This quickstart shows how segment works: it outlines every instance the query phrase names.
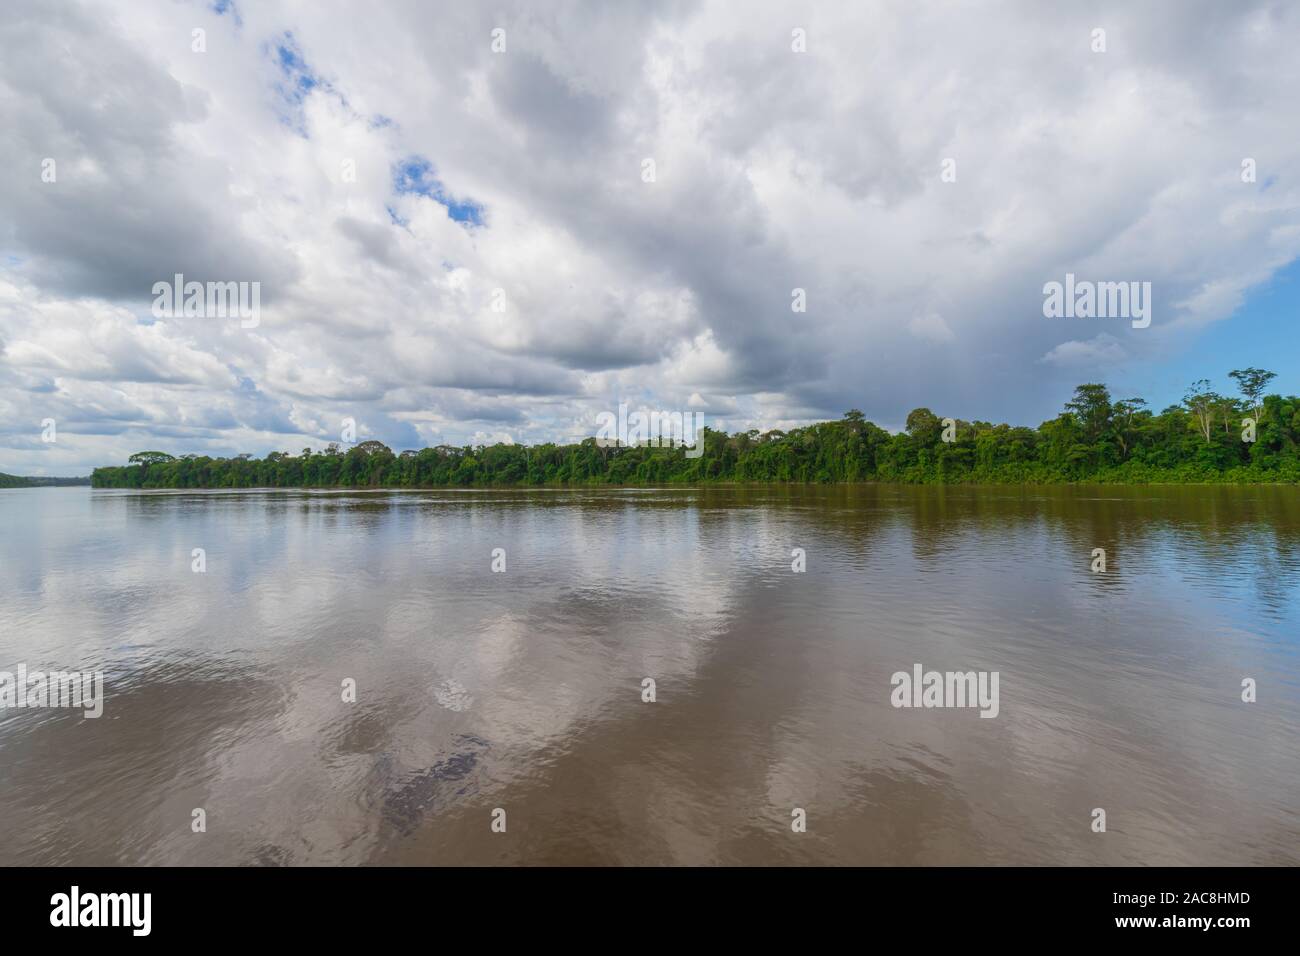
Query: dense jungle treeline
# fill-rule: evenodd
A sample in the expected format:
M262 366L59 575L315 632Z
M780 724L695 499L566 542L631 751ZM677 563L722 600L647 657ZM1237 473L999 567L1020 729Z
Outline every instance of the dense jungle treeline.
M852 410L842 418L792 430L730 434L706 429L701 456L689 457L681 447L603 446L592 437L573 445L441 446L395 453L378 441L365 441L344 450L333 444L323 452L220 458L148 452L132 455L128 466L95 468L91 483L98 488L415 487L569 484L642 484L744 481L809 482L999 483L1300 482L1300 397L1262 394L1273 373L1248 368L1233 373L1243 397L1219 396L1205 380L1193 384L1182 403L1153 414L1139 398L1113 400L1104 384L1081 384L1061 415L1035 428L945 419L922 407L908 414L905 431L892 435Z

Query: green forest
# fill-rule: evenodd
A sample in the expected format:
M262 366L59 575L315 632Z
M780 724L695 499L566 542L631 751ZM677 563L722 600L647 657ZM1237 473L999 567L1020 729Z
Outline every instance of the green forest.
M378 441L365 441L344 449L333 443L324 451L215 458L147 451L132 455L127 466L95 468L91 483L98 488L382 487L404 488L587 484L639 485L706 482L1099 483L1300 482L1300 397L1264 394L1275 373L1252 368L1230 372L1240 395L1219 395L1205 379L1192 384L1182 402L1155 413L1142 398L1114 399L1104 384L1080 384L1060 415L1034 428L955 419L918 407L907 416L905 430L893 435L852 409L841 418L786 431L728 433L705 429L702 455L689 458L681 447L612 446L589 438L577 444L439 446L396 453Z

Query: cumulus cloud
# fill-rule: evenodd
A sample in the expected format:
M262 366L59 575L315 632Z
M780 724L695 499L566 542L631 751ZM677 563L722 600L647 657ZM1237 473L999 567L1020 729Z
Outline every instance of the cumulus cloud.
M338 440L343 418L396 447L508 437L525 442L590 435L596 415L623 402L706 411L723 428L784 427L856 407L886 425L920 404L1030 425L1054 414L1083 367L1095 378L1125 362L1159 362L1238 308L1246 294L1300 254L1300 147L1284 120L1296 110L1300 10L1268 2L995 6L651 2L634 5L382 1L358 19L297 2L11 3L0 20L0 338L0 471L81 474L146 447L213 453L299 449ZM1096 281L1151 281L1156 304L1150 329L1042 317L1042 285L1070 273ZM152 285L177 273L196 281L260 281L261 323L151 315ZM39 441L45 417L60 421L58 444ZM1243 157L1258 160L1258 182L1241 181ZM1107 52L1089 48L1095 26L1107 29ZM792 29L806 30L807 52L791 50ZM794 288L806 290L807 311L791 310ZM505 29L506 51L492 51L493 29Z
M1056 346L1042 357L1042 361L1064 368L1093 369L1110 367L1124 360L1128 356L1120 342L1113 336L1102 332L1092 339L1085 341L1072 340Z

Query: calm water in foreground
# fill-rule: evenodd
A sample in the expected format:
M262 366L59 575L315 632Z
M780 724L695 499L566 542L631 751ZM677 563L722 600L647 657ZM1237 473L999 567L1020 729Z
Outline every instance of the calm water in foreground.
M0 710L0 864L1025 864L1298 864L1300 853L1300 490L1288 488L763 488L734 489L140 493L53 488L0 491L0 668L103 670L106 700L98 721L69 710ZM999 671L1000 711L892 708L890 675L919 663L927 669ZM1108 573L1089 572L1095 547L1108 550ZM1242 678L1258 681L1258 703L1241 702ZM807 809L807 833L791 832L793 807ZM791 549L807 551L807 573L791 573ZM505 548L507 572L491 573L492 549ZM191 832L191 810L206 810L207 833ZM1090 830L1095 807L1107 810L1107 833ZM192 548L206 549L206 573L192 572ZM507 810L507 833L490 830L496 807ZM657 681L657 702L641 701L644 677ZM356 703L341 700L344 679L356 680Z

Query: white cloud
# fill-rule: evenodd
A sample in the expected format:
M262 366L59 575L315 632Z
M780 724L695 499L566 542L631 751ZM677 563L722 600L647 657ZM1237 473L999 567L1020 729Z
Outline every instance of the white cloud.
M1079 369L1096 369L1115 365L1128 357L1123 347L1115 337L1106 333L1102 333L1087 341L1072 340L1059 344L1043 356L1041 361L1064 368Z

